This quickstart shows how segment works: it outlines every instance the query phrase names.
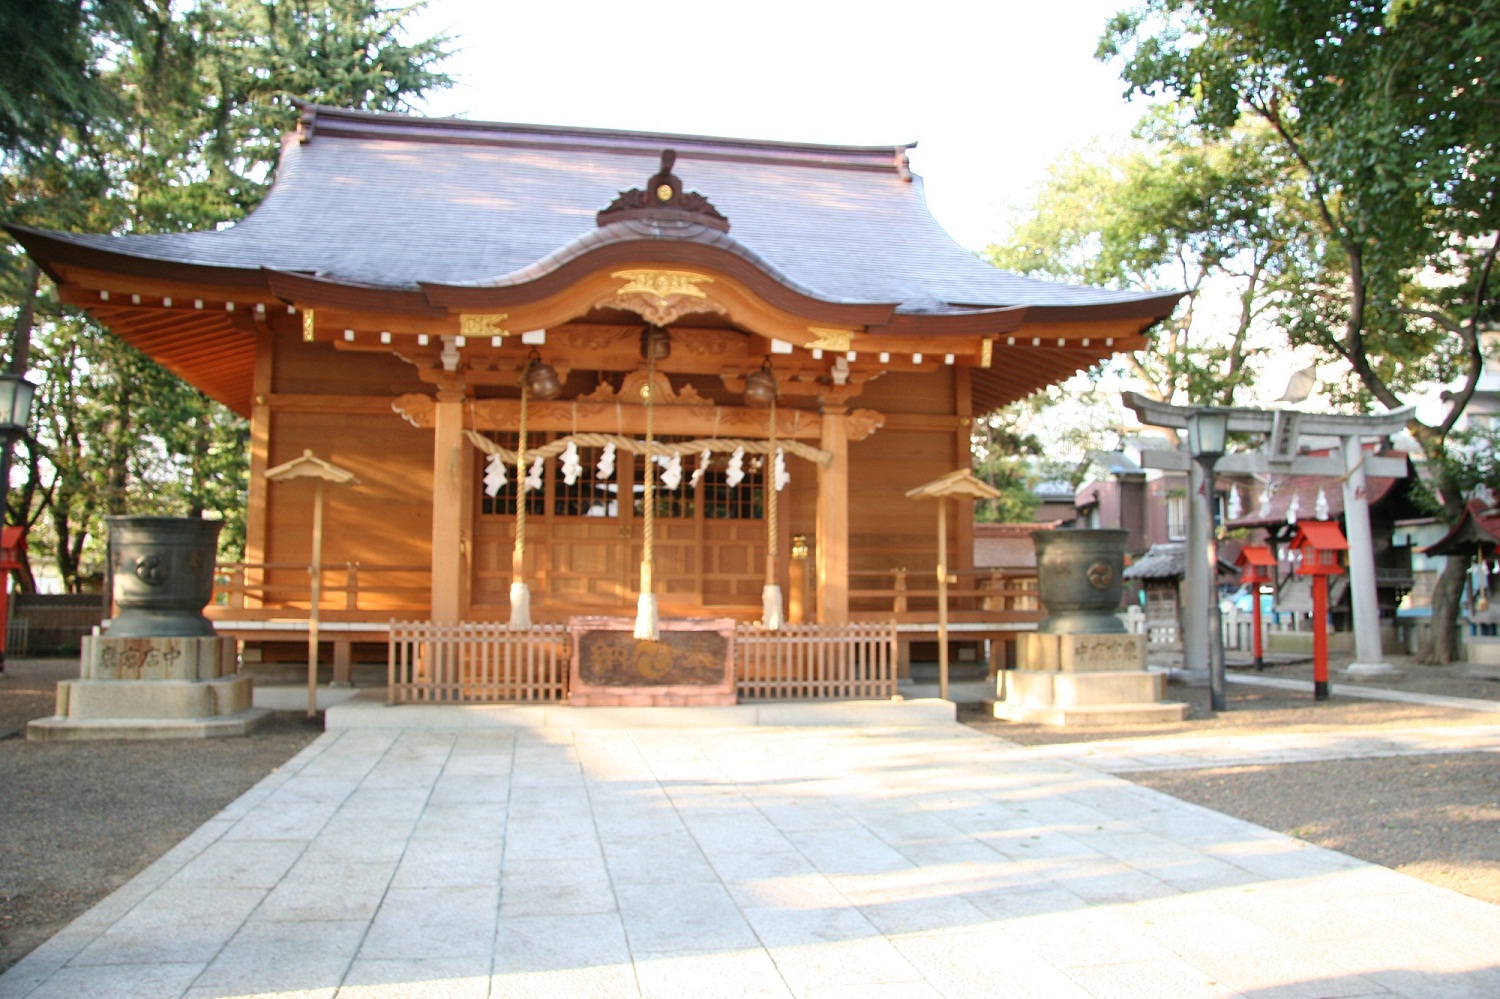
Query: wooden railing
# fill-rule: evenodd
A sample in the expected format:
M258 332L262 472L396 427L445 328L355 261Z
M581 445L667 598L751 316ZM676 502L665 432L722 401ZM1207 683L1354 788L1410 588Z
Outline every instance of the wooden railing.
M894 621L858 623L842 626L790 625L774 632L750 625L737 626L735 637L736 690L740 700L827 699L888 699L897 692L897 633Z
M441 625L430 622L391 622L388 653L388 703L559 702L566 696L570 638L565 625L539 625L527 630L512 630L504 623L472 623Z
M323 566L321 570L320 612L357 612L397 608L426 609L431 595L430 566L364 564L359 562ZM304 563L257 563L239 562L216 565L213 607L239 610L251 607L307 612L311 598L311 567Z
M1020 572L995 569L977 569L950 572L948 590L949 614L951 620L1040 620L1035 571ZM938 588L935 570L896 569L850 572L850 607L853 612L892 614L903 620L916 620L937 615Z
M570 638L565 625L542 625L515 632L503 623L438 624L419 622L391 622L388 652L388 703L560 702L566 699ZM735 637L735 670L737 694L741 700L836 699L889 699L897 690L897 630L893 621L838 626L794 625L773 632L749 625L738 626Z

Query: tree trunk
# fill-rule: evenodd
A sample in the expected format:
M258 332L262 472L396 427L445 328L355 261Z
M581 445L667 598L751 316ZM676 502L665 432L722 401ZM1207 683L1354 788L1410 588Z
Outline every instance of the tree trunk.
M193 421L194 434L190 470L191 481L188 498L189 504L186 516L192 518L202 517L205 507L203 498L205 494L205 469L211 446L210 419L207 409L208 401L200 397L200 411Z
M1435 585L1431 599L1430 632L1419 653L1417 662L1426 665L1444 665L1454 661L1458 658L1459 619L1465 582L1468 574L1468 559L1451 555L1446 558L1444 567Z

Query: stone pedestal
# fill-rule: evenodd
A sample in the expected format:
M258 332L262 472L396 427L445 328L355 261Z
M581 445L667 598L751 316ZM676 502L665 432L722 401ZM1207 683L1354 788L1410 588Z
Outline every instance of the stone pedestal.
M1176 722L1186 718L1188 704L1162 701L1166 691L1166 675L1145 671L1146 636L1126 634L1057 634L1033 633L1017 636L1017 668L1000 673L999 700L994 707L994 717L1012 721L1060 725L1101 725Z
M251 678L238 675L234 639L221 637L114 637L94 635L83 638L80 679L58 682L56 716L29 722L26 738L35 741L136 738L196 738L245 734L270 717L269 711L252 707Z
M1466 656L1469 666L1466 672L1468 676L1487 679L1500 679L1500 637L1490 636L1465 636Z

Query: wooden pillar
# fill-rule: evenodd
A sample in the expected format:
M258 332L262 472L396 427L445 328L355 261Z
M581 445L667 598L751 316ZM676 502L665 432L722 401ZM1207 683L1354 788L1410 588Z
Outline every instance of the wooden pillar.
M246 542L244 560L249 563L264 563L268 561L267 536L268 485L265 474L270 465L272 411L269 402L273 387L274 337L267 332L256 336L256 354L253 375L253 393L250 424L249 478L246 511ZM245 572L242 578L245 589L243 607L262 607L259 589L264 583L264 571L257 568Z
M819 468L816 526L816 558L819 624L846 624L849 618L849 459L846 406L826 404L822 410L821 448L834 456L829 468Z
M464 389L461 383L453 382L439 388L435 410L434 429L434 462L431 573L431 619L437 624L455 624L462 620L466 552L465 537L467 525L464 513L468 506L465 485L470 476L463 474L468 463L462 434Z

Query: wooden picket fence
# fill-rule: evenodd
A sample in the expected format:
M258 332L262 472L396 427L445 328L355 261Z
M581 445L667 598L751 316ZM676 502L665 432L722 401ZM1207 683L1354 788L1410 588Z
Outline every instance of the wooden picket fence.
M567 627L560 624L540 624L528 630L512 630L504 623L476 622L448 625L420 622L391 622L388 656L388 703L561 702L566 696L570 641Z
M567 697L571 637L565 624L540 624L528 630L512 630L503 623L469 623L449 625L419 622L391 622L388 663L388 704L431 703L562 702ZM735 633L735 672L739 700L887 699L897 693L897 635L895 621L854 623L842 626L789 625L772 632L753 625L739 625Z
M846 699L887 699L897 693L897 634L895 621L853 623L841 626L789 625L773 632L751 625L739 625L735 634L736 684L739 700Z

